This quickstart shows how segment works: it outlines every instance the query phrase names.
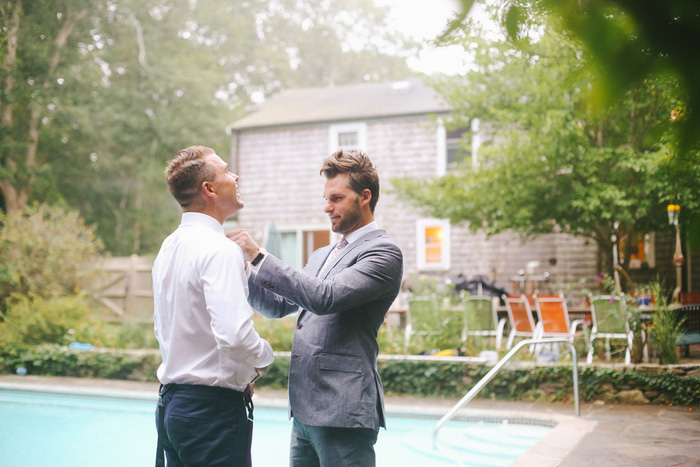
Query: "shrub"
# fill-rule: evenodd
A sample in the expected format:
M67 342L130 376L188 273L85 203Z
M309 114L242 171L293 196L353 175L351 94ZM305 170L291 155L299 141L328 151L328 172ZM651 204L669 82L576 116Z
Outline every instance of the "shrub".
M47 344L23 350L0 347L0 373L13 373L19 368L24 368L30 375L42 375L108 378L155 382L157 368L161 361L159 352L155 350L94 350L85 351ZM695 408L700 402L700 378L676 368L666 371L655 368L627 369L618 370L611 368L579 367L580 398L582 402L604 401L614 403L618 401L617 394L623 390L639 388L653 404L678 404ZM378 361L378 367L386 395L405 395L461 398L492 368L488 365L435 360L417 361L392 359ZM550 366L535 366L524 364L505 367L477 396L488 399L571 403L573 399L572 373L570 364L558 364ZM290 356L278 356L265 374L255 385L259 388L286 388L289 370Z
M651 292L656 304L652 326L650 332L650 341L651 345L656 352L663 363L670 364L674 364L678 362L678 357L676 353L677 342L681 332L681 322L675 310L669 308L666 296L663 291L662 287L658 284L650 284Z
M151 382L156 381L156 371L161 361L160 354L156 351L100 350L77 350L62 346L44 344L34 348L21 350L15 349L0 348L0 370L5 373L13 373L19 368L24 368L29 374L51 376L86 377L130 380Z
M74 342L88 342L94 345L102 345L104 338L104 324L93 314L90 300L83 295L70 295L46 299L34 296L28 297L14 294L8 301L8 306L4 321L0 325L0 345L5 346L23 348L46 343L64 345Z
M86 284L94 277L101 245L94 235L93 229L85 226L77 213L66 211L58 207L51 207L44 205L33 205L23 211L6 214L0 213L0 256L3 260L0 264L0 307L4 307L9 295L46 298L66 294L73 294L85 288Z
M293 315L278 319L269 319L257 314L254 319L254 327L260 337L268 341L275 351L291 351L296 321L298 314Z
M105 333L104 346L119 349L159 349L159 345L155 336L153 325L152 323L128 322L120 323L107 323L104 329Z

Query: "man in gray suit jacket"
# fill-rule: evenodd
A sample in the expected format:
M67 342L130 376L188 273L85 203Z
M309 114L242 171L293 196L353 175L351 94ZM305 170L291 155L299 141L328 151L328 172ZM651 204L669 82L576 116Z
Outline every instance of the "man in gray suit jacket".
M242 249L252 268L249 284L249 301L252 307L267 317L278 318L300 311L293 343L289 377L290 410L293 420L290 460L292 467L326 466L372 466L376 464L374 449L379 427L386 427L382 386L376 364L378 353L377 333L400 288L403 263L401 250L374 221L374 211L379 195L379 182L376 170L365 153L340 150L324 160L321 172L325 177L324 189L325 211L329 216L332 230L343 236L338 243L315 251L301 273L259 247L244 229L228 234Z

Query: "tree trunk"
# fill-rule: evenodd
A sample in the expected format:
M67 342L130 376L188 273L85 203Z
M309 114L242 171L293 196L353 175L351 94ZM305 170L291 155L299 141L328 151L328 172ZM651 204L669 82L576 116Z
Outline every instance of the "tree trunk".
M608 227L601 226L596 229L594 236L597 246L597 260L596 264L598 272L602 274L606 274L612 277L614 273L613 248L612 233Z
M15 71L17 60L16 55L18 44L17 38L22 10L22 2L18 0L15 4L8 29L7 28L6 48L2 66L3 73L5 74L3 94L1 98L2 107L1 116L1 122L6 131L7 139L5 146L7 152L2 155L2 164L7 166L13 172L17 171L17 166L10 153L13 141L12 135L13 117L13 109L9 98L13 90L15 79ZM13 185L10 179L1 179L0 183L5 205L5 209L9 212L20 210L25 206L28 198L27 193L23 193Z
M1 180L0 185L5 203L5 208L8 213L21 210L27 205L28 199L28 191L25 189L17 189L9 180Z
M37 165L37 157L39 140L41 128L42 103L34 101L30 108L29 119L26 123L26 150L21 163L13 157L21 157L9 151L2 155L3 159L2 163L15 173L21 167L26 175L22 177L11 178L0 180L0 186L5 202L5 207L8 212L21 210L27 205L34 181L34 170ZM13 112L9 99L14 85L16 66L17 37L20 23L20 17L22 10L22 2L18 0L15 5L7 35L7 49L3 62L3 71L6 75L4 82L4 97L2 102L1 123L8 130L6 134L12 134L12 129L15 125ZM43 86L46 90L52 86L52 81L61 59L62 52L66 45L68 38L78 23L88 16L88 10L81 10L74 16L67 15L66 20L54 41L54 50L49 60L47 72L44 78ZM7 148L14 147L12 138L8 137Z
M20 22L20 14L22 10L22 3L18 0L14 9L10 22L10 26L6 32L7 34L5 56L3 62L3 72L5 73L4 94L2 97L2 125L8 127L12 124L12 107L9 103L8 100L14 85L15 77L13 73L16 65L17 38Z

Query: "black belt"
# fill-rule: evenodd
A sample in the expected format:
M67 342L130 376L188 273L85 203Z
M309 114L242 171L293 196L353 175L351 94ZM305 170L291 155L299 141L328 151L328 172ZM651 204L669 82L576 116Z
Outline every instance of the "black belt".
M158 435L156 459L155 463L156 467L165 467L165 457L163 445L164 435L164 428L165 408L164 397L167 392L172 391L184 390L191 393L227 398L235 398L242 397L247 410L247 415L249 431L248 444L248 453L250 453L252 442L253 420L253 413L254 407L250 392L247 387L245 392L242 392L226 388L211 386L197 385L161 384L158 397ZM244 466L249 463L247 458Z

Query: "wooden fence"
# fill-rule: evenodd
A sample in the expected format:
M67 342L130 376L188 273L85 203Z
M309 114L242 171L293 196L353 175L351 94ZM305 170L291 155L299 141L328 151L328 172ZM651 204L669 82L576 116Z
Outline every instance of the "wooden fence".
M101 274L97 276L96 296L100 302L106 306L110 311L105 317L106 320L120 322L153 322L153 299L151 269L153 264L151 259L134 255L127 257L114 257L104 259L101 269Z

